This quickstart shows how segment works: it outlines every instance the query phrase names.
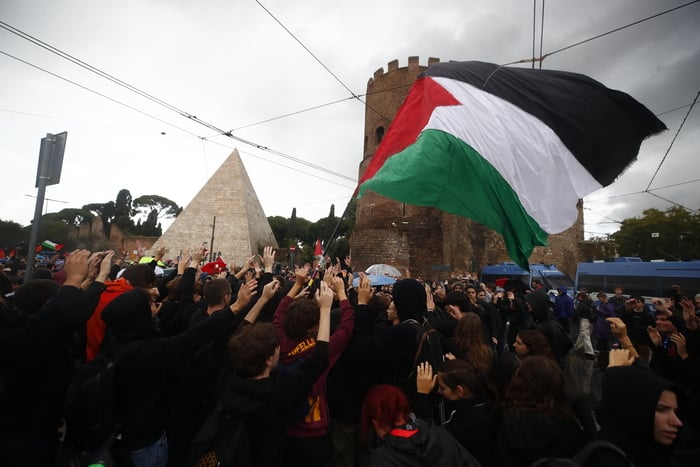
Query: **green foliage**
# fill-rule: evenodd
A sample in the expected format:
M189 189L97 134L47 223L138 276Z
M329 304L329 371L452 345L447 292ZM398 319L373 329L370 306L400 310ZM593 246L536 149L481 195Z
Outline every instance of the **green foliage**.
M117 197L115 203L115 215L118 217L122 217L128 219L134 216L137 212L132 206L132 197L129 190L123 189L118 192Z
M672 207L663 212L654 208L643 211L642 218L632 218L623 220L620 230L611 236L617 246L618 253L622 256L640 256L643 260L660 259L673 260L700 259L700 215L693 214L680 207Z
M167 218L175 218L182 212L183 208L179 206L173 201L165 197L157 195L143 195L133 200L132 206L139 210L143 214L149 214L155 209L158 219Z
M29 237L25 232L20 224L12 221L8 221L0 220L0 247L6 247L11 248L17 244L28 241Z
M334 215L335 209L333 204L330 209L329 216L314 222L296 216L296 208L293 209L291 218L285 218L281 216L268 217L268 221L280 248L280 259L282 254L289 254L289 246L295 246L295 263L300 264L313 261L314 243L318 237L325 243L332 239L330 246L326 254L333 258L338 257L342 259L350 252L349 237L354 225L356 200L353 200L347 208L342 222L339 223L340 219Z

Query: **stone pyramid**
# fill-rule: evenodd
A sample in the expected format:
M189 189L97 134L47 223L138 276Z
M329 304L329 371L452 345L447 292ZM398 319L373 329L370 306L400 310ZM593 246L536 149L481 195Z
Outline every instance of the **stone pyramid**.
M173 258L178 255L181 249L200 246L205 242L208 250L220 253L227 264L235 263L239 265L266 245L278 246L273 233L237 150L235 149L159 239L154 244L148 253L153 254L163 245L166 249L165 258ZM213 249L211 248L212 226L215 217Z

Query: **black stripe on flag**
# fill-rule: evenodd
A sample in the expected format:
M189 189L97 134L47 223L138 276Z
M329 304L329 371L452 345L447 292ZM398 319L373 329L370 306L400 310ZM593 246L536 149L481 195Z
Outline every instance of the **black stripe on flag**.
M574 156L602 186L608 186L636 158L643 139L667 129L665 125L646 107L627 94L620 91L609 89L599 82L581 74L552 70L536 70L523 68L503 67L486 62L471 61L467 62L449 62L434 64L424 72L424 76L441 77L462 81L505 100L537 118L551 128Z

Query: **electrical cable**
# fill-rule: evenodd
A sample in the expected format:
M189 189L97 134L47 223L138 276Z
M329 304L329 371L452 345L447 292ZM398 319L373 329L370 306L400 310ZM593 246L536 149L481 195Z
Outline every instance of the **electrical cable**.
M650 191L644 191L650 195L660 199L674 205L691 212L696 214L700 213L697 210L689 208L681 204L668 199Z
M523 63L528 63L531 61L542 61L546 58L557 53L561 52L597 39L647 21L672 12L699 2L700 0L695 0L661 12L626 25L610 30L606 32L558 49L537 58L527 58L518 60L503 64L500 66L506 66Z
M361 99L359 95L353 92L336 74L332 72L328 66L322 61L303 43L268 9L258 0L255 0L258 5L273 19L319 64L345 89L349 92L352 98L357 100L371 110L376 113L388 122L392 121L380 112L369 105L365 101Z
M84 90L99 96L148 117L196 137L201 139L201 136L183 128L177 126L162 119L137 108L101 93L76 82L19 58L0 49L0 54L4 55L15 60L53 76L76 86Z
M698 91L695 97L682 121L680 125L664 155L651 179L649 183L644 191L648 191L657 175L659 172L680 132L684 126L685 123L700 95L700 91Z
M71 62L139 95L201 125L205 126L218 134L223 135L240 142L309 167L351 181L355 181L355 179L318 165L309 163L272 149L260 144L239 137L214 125L200 119L194 115L178 108L137 88L62 51L0 20L0 27ZM4 52L0 52L14 59L38 69L110 100L131 109L186 132L201 139L206 138L183 129L156 117L82 85Z
M312 175L307 172L301 170L281 163L277 161L272 161L253 153L238 149L239 153L247 155L256 158L260 160L274 164L305 175ZM322 180L327 182L350 190L354 190L355 186L350 187L342 184L317 175L313 175L314 179ZM201 140L232 150L236 149L235 147L231 147L220 142L205 138Z
M539 54L540 52L540 57L542 56L543 48L543 44L544 24L545 4L545 0L542 0L541 17L541 28L540 43L540 47ZM541 71L542 67L542 60L539 60L539 68ZM534 66L534 61L533 64Z
M626 25L595 36L556 50L548 53L540 57L541 61L550 56L555 54L572 48L594 40L630 27L666 14L683 8L699 2L700 0L695 0L661 12Z
M532 68L534 71L535 67L535 62L536 58L535 54L536 46L536 11L537 11L536 6L537 0L533 0L533 19L532 42Z

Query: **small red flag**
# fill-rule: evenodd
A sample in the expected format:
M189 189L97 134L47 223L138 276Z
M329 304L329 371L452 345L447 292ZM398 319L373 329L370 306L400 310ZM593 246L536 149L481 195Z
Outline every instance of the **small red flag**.
M317 238L315 245L314 256L322 256L323 254L322 246L321 243L320 238Z

